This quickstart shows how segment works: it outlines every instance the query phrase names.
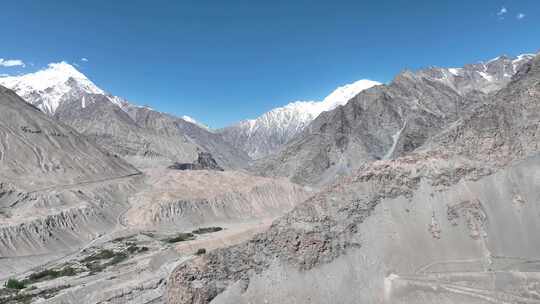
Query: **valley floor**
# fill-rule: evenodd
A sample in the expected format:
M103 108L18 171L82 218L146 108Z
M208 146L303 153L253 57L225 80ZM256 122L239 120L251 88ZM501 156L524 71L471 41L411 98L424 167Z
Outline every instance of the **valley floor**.
M208 251L240 243L267 229L274 218L285 212L307 197L308 193L301 188L284 181L252 177L240 172L184 171L154 168L146 170L142 176L137 175L47 188L39 191L77 191L81 188L120 180L143 179L135 191L128 199L129 204L117 213L115 225L105 233L98 234L80 247L33 255L5 256L0 259L0 278L5 284L9 278L16 278L27 286L20 291L4 288L0 293L0 303L40 302L45 303L162 303L168 276L178 264Z

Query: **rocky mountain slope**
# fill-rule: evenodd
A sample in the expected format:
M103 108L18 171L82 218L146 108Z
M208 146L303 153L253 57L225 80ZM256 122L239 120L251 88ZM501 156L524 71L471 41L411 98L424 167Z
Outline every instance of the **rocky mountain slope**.
M69 125L81 133L90 137L110 152L127 158L139 166L148 161L181 162L191 162L197 158L199 150L210 152L224 168L238 168L246 165L250 158L244 153L225 142L220 136L183 119L159 112L147 107L136 106L119 97L110 95L99 88L86 77L69 64L63 62L50 64L48 68L35 73L14 77L0 77L0 83L10 87L30 103L62 122Z
M485 63L470 65L457 69L431 68L415 72L405 71L399 74L390 84L378 86L364 91L357 95L345 105L321 114L297 136L286 145L278 154L258 161L251 170L266 175L289 176L293 181L305 184L321 185L331 182L336 176L348 174L365 163L376 160L394 158L412 151L423 144L427 139L443 130L448 124L457 120L479 104L492 93L506 85L517 70L532 59L532 55L523 55L516 58L502 56Z
M154 186L139 192L131 201L133 207L125 214L125 224L140 229L155 229L159 227L181 229L192 229L200 227L275 217L283 214L311 195L304 188L293 184L283 178L279 179L256 177L240 172L229 171L189 170L174 170L150 169L146 171L147 183Z
M25 102L12 91L0 86L0 164L2 168L0 172L1 179L30 190L34 190L56 184L68 184L84 182L101 178L110 178L137 173L138 171L122 160L106 152L102 148L87 140L73 129L56 121Z
M540 55L521 66L506 87L483 100L425 143L404 156L365 163L350 176L344 177L272 224L269 230L242 244L217 250L177 267L169 281L167 303L247 303L263 301L267 303L501 303L537 303L539 290L538 259L539 242L535 232L540 225L539 212L538 170L540 165L539 149Z
M217 131L219 133L223 135L224 140L248 153L248 155L254 159L261 158L277 152L290 140L300 133L306 126L322 112L331 110L345 103L360 92L375 85L381 84L370 80L360 80L358 81L338 88L322 101L296 101L285 106L274 109L266 113L255 119L247 120L242 121L236 124Z
M0 86L0 255L5 258L2 263L6 262L8 257L15 255L36 255L57 252L58 246L65 249L73 248L90 239L99 233L110 228L115 219L112 214L122 208L122 203L133 185L130 181L141 173L123 160L108 153L70 127L59 123L36 108L28 104L12 91ZM72 187L78 187L80 191L73 191Z

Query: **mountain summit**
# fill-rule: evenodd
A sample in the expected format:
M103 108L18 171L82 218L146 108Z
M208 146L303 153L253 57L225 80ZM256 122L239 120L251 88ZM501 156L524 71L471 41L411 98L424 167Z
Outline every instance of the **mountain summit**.
M353 97L362 91L369 88L381 84L378 82L364 79L339 87L335 90L322 101L295 101L267 112L255 119L245 120L219 131L229 143L244 150L250 156L255 159L261 158L277 152L290 140L298 134L322 112L332 110L337 107L345 104Z
M13 90L25 100L49 115L54 114L59 106L65 99L67 95L73 92L92 94L106 94L103 90L98 87L83 74L74 67L63 61L58 63L50 63L47 68L33 73L17 76L0 77L0 84Z

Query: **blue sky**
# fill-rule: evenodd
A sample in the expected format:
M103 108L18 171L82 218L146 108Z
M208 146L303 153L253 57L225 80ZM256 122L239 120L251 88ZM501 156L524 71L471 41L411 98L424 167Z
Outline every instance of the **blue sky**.
M224 1L155 1L56 0L52 1L2 0L0 56L0 74L14 74L37 70L50 62L65 61L78 64L81 70L103 89L137 103L150 105L159 110L180 115L189 115L214 127L220 127L242 119L255 117L268 110L294 100L319 100L338 86L364 78L387 82L397 73L405 68L414 69L427 66L457 66L506 54L513 55L540 50L540 0L478 1L402 1L398 0L358 1L297 1L293 0L251 1L232 0ZM17 62L5 60L22 60L26 66L4 67Z

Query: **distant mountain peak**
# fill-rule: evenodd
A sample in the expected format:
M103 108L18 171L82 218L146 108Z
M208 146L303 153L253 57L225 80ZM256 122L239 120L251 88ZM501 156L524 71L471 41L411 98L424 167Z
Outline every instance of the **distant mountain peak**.
M224 129L220 131L226 140L234 146L242 147L252 158L260 158L276 152L287 142L302 131L310 122L323 112L332 110L337 107L345 104L352 98L362 91L376 85L380 85L380 83L375 81L363 79L350 84L339 87L321 101L295 101L281 107L275 108L254 119L245 120Z
M36 72L17 76L0 77L0 84L12 89L20 96L40 109L47 114L54 114L61 102L63 97L74 89L83 92L91 94L106 94L103 90L98 87L83 74L72 65L64 61L56 63L51 63L45 68Z

